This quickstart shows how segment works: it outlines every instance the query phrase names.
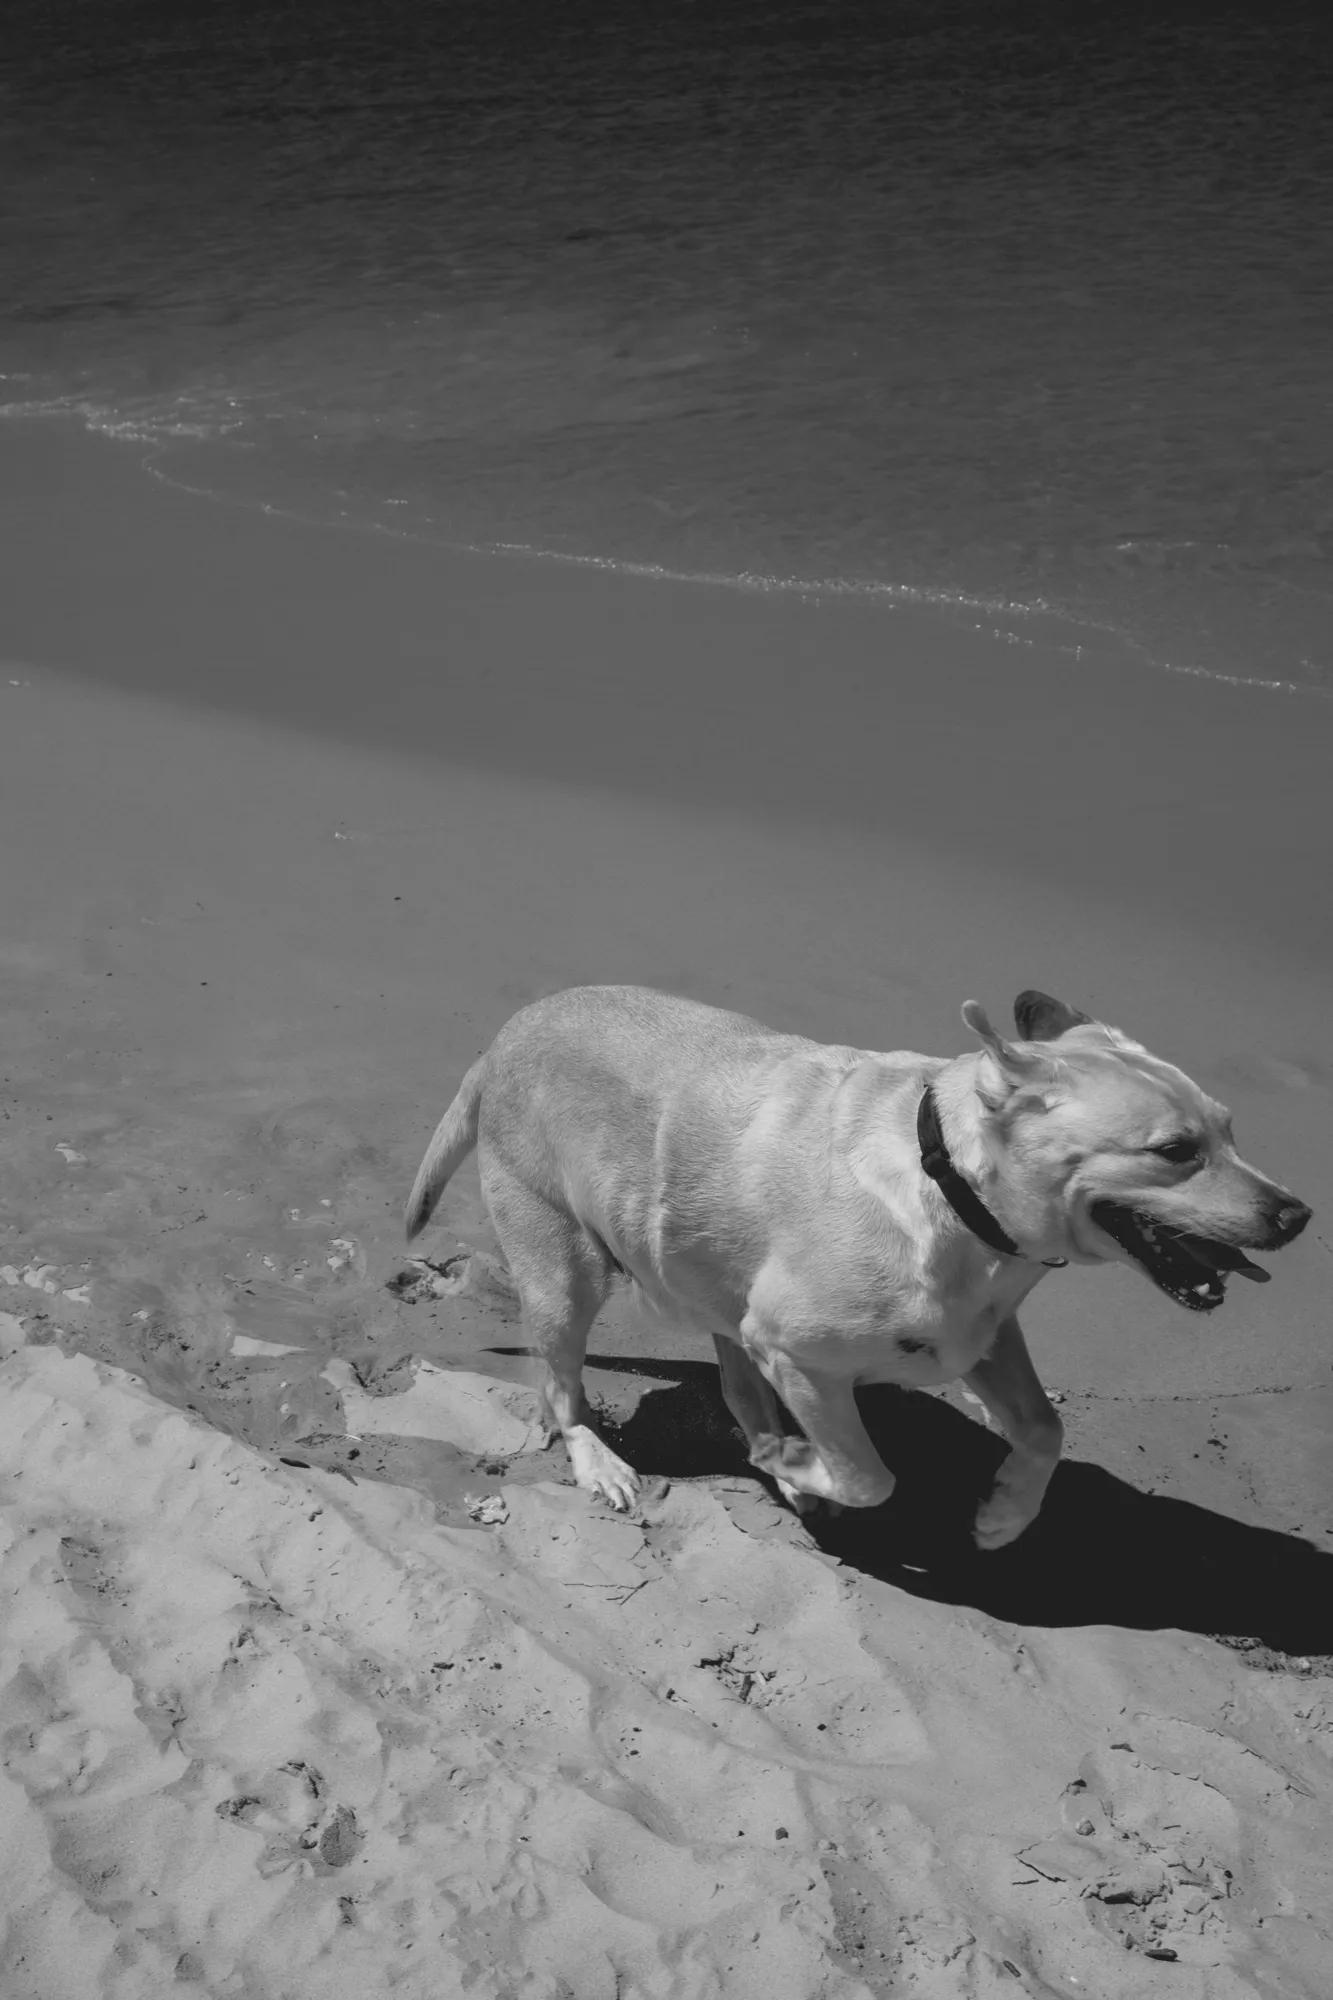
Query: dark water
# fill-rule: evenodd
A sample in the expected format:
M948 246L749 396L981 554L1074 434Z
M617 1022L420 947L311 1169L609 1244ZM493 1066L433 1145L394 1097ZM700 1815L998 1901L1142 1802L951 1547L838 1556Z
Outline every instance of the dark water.
M1333 10L1307 5L883 0L587 0L539 6L496 0L191 4L184 0L9 0L0 130L0 391L13 407L56 403L101 426L167 443L166 467L192 483L307 511L688 573L829 581L1071 611L1135 639L1165 666L1333 689Z

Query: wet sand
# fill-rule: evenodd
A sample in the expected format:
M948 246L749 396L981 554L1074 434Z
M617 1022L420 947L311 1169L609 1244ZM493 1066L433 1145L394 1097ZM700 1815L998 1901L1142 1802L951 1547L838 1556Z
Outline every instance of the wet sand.
M284 1887L253 1925L218 1911L187 1939L196 1876L178 1878L171 1939L126 1955L162 1861L150 1835L123 1905L81 1861L78 1983L119 1925L105 1990L137 1994L178 1960L212 1991L338 1992L334 1944L380 1980L430 1929L374 1929L405 1863L330 1827L338 1803L364 1828L389 1809L363 1770L309 1809L271 1773L315 1758L310 1701L251 1755L260 1674L219 1736L197 1719L236 1636L165 1672L203 1584L183 1583L154 1643L140 1557L181 1503L183 1576L222 1561L207 1535L267 1548L266 1506L311 1494L358 1560L463 1564L506 1669L450 1706L414 1651L407 1611L388 1637L412 1776L390 1794L395 1825L496 1826L512 1849L425 1982L501 1964L488 1992L666 1992L989 1992L1008 1960L1055 1992L1316 1993L1319 1899L1280 1826L1294 1796L1304 1846L1327 1853L1330 1613L1333 1381L1328 1335L1330 856L1333 706L1079 659L899 608L754 594L446 551L222 506L147 478L128 449L47 424L0 437L0 788L7 1107L0 1303L19 1427L6 1436L14 1519L82 1548L72 1589L153 1714L174 1688L193 1720L189 1809L267 1855ZM1315 1205L1306 1237L1202 1324L1126 1272L1057 1274L1024 1315L1039 1368L1063 1397L1071 1444L1040 1524L1006 1556L969 1556L961 1517L997 1446L961 1395L879 1399L871 1416L903 1481L886 1515L807 1528L776 1507L736 1452L701 1344L607 1309L589 1377L639 1465L669 1482L638 1528L587 1527L558 1453L483 1449L449 1412L473 1375L524 1387L522 1335L466 1168L422 1247L448 1270L421 1296L401 1296L400 1204L428 1134L466 1064L522 1002L563 984L636 980L719 1002L828 1041L959 1051L958 1004L974 994L999 1018L1018 989L1037 984L1137 1034L1231 1104L1242 1149ZM524 1816L573 1782L607 1828L645 1828L635 1889L610 1885L580 1920L614 1969L546 1936L554 1889L514 1872ZM340 1600L312 1543L299 1587L247 1619L266 1674L318 1648L292 1604L312 1592L347 1673L376 1642L371 1582ZM1120 1852L1000 1884L998 1855L1057 1835L1065 1786L1097 1793L1097 1840L1131 1833L1152 1894L1079 1894ZM585 1552L628 1588L653 1573L630 1622L568 1651ZM700 1882L652 1874L705 1847L738 1917L677 1936ZM21 1778L60 1855L80 1765L54 1754ZM445 1809L434 1792L447 1724L494 1758ZM696 1652L685 1713L648 1665L677 1627ZM1236 1885L1218 1897L1172 1858L1171 1825L1188 1829ZM85 1758L105 1807L158 1794ZM791 1673L783 1717L753 1715L769 1671ZM663 1730L646 1790L627 1759L643 1729ZM1122 1771L1117 1717L1157 1717ZM819 1677L802 1619L848 1653ZM359 1870L341 1943L320 1927ZM1286 1776L1247 1790L1234 1776L1248 1755ZM488 1893L507 1909L505 1946L483 1936ZM131 1436L158 1470L118 1481ZM741 1587L765 1563L781 1616ZM548 1825L546 1863L587 1884ZM476 1506L500 1494L510 1520L479 1526ZM54 1584L34 1571L20 1602L44 1605ZM344 1735L378 1712L366 1683Z

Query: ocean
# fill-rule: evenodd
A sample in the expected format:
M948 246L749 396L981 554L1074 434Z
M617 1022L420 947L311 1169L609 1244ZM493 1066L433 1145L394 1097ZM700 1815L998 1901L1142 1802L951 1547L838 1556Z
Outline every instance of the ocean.
M52 412L122 437L165 478L244 502L448 543L732 581L747 588L852 591L918 601L1022 635L1057 621L1072 654L1130 646L1165 670L1333 693L1333 14L1312 4L1109 0L573 0L545 7L508 0L266 0L10 0L0 70L0 402L8 414Z

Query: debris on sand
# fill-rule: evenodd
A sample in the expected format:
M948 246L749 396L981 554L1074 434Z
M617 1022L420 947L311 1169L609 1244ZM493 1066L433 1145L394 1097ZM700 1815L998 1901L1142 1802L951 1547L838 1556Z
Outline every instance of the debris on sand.
M300 1346L266 1341L258 1338L238 1333L232 1337L231 1353L239 1358L276 1357L305 1352Z
M454 1295L464 1288L469 1260L464 1252L440 1262L422 1258L414 1258L387 1283L387 1289L404 1304L416 1304L428 1299L436 1299Z
M442 1260L414 1257L387 1282L387 1290L404 1305L465 1295L508 1316L516 1312L517 1300L512 1280L501 1260L482 1252L464 1248Z
M20 1268L12 1264L0 1265L0 1283L12 1287L22 1286L53 1295L60 1289L56 1280L56 1267L49 1264L33 1264Z

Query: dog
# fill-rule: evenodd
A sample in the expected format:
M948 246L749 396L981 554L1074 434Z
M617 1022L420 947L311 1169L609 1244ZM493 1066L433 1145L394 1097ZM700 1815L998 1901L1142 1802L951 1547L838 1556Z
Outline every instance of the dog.
M986 1551L1012 1543L1037 1515L1061 1450L1062 1427L1031 1362L1016 1312L1050 1267L1129 1262L1188 1310L1214 1311L1230 1274L1267 1281L1245 1251L1274 1251L1296 1238L1312 1213L1299 1198L1237 1157L1228 1112L1180 1070L1113 1028L1033 989L1015 1001L1016 1040L1003 1039L974 1000L961 1013L981 1048L953 1059L821 1045L736 1014L640 987L602 986L567 989L520 1010L468 1072L426 1150L405 1211L409 1242L426 1226L451 1175L475 1145L485 1202L518 1292L529 1340L544 1364L546 1400L579 1486L621 1511L634 1506L640 1481L596 1431L581 1381L588 1331L618 1275L626 1275L654 1309L713 1335L725 1401L758 1468L800 1513L821 1502L870 1508L887 1500L896 1484L865 1431L853 1393L861 1382L924 1386L962 1378L998 1421L1011 1446L975 1518L974 1541ZM803 1435L785 1432L778 1397Z

